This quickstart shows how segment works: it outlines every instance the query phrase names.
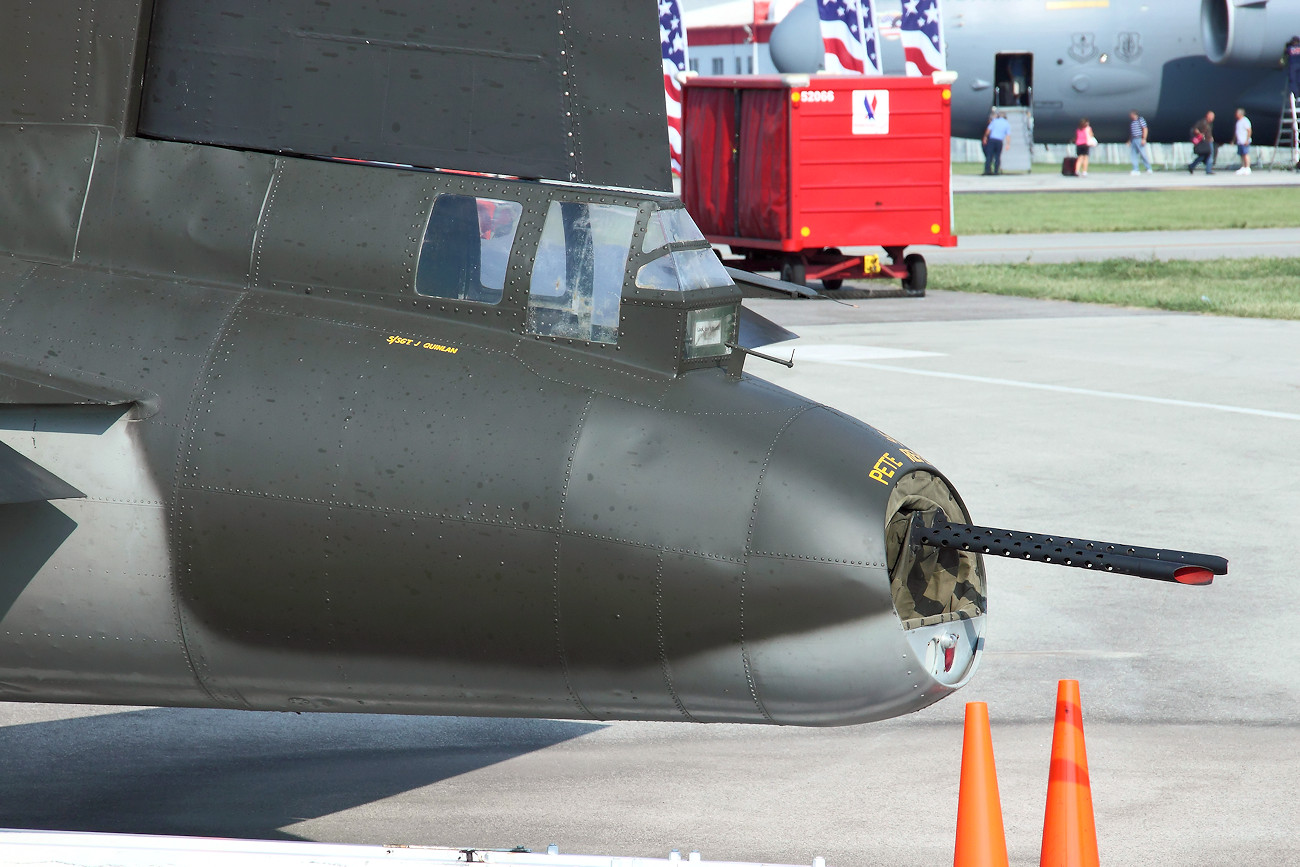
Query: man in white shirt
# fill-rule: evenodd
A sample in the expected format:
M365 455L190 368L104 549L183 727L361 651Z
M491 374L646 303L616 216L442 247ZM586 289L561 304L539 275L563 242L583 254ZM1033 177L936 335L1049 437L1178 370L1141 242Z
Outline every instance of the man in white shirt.
M1235 174L1251 174L1250 166L1249 149L1251 143L1252 129L1251 123L1246 116L1243 108L1236 108L1235 141L1242 165Z

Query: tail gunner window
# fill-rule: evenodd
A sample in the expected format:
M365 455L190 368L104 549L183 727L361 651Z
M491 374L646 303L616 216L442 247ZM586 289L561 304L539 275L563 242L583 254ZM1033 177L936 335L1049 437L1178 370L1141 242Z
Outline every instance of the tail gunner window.
M669 291L686 291L696 289L735 285L707 241L683 207L656 211L650 218L642 247L644 253L655 251L655 258L640 267L635 278L636 285L641 288Z
M606 343L617 343L621 294L631 240L637 217L637 210L625 206L572 202L551 202L544 225L531 277L528 322L529 331L540 335Z
M416 290L420 295L493 304L499 303L502 297L508 260L523 206L515 202L456 195L441 195L436 201L427 227L417 270Z

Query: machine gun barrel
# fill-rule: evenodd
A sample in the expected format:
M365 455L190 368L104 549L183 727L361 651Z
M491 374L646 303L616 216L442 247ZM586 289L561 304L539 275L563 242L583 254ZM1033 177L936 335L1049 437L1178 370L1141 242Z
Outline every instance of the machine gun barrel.
M1209 585L1216 575L1226 575L1228 562L1225 558L1206 554L1143 547L998 529L947 521L940 514L931 526L926 526L919 511L912 518L909 541L913 545L940 547L1134 576L1191 585Z

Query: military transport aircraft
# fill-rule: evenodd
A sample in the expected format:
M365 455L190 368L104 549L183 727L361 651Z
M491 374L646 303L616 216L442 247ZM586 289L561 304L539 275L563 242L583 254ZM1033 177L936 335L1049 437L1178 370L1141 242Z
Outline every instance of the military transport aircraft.
M647 0L491 5L392 0L379 7L300 0L52 0L0 8L0 482L0 699L287 710L837 724L886 718L928 705L967 681L984 646L984 552L1201 584L1227 568L1219 558L980 530L940 471L884 433L743 371L752 346L786 334L742 309L739 290L668 187L655 9Z
M1300 3L1295 0L1162 0L940 0L949 68L960 74L952 95L952 134L980 138L992 106L1020 106L1032 110L1035 141L1072 141L1080 117L1088 117L1102 141L1127 141L1130 110L1138 110L1149 123L1151 141L1186 142L1190 126L1210 109L1218 113L1217 139L1229 141L1234 108L1243 106L1253 123L1255 142L1270 145L1275 141L1286 81L1280 62L1288 37L1300 33ZM806 0L785 15L758 53L760 71L814 72L822 59L816 3ZM750 46L710 45L725 28L690 29L692 56L699 71L708 75L715 57L724 61L722 71L731 72L730 57L746 56ZM887 74L904 73L903 51L890 23L900 15L900 0L875 0L873 6L882 27L881 56ZM685 0L686 20L716 4L710 0ZM760 41L768 36L766 28L758 29Z

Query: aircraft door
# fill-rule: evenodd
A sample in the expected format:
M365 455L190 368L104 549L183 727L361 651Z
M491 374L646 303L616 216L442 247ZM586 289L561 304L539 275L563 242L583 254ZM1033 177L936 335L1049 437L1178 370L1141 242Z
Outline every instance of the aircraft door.
M1001 170L1012 172L1027 172L1032 170L1033 124L1033 54L1029 52L1004 52L995 55L993 108L1007 119L1010 125L1010 131L1005 141L1001 159Z
M1028 52L995 54L994 88L994 106L1032 108L1033 74L1033 54Z

